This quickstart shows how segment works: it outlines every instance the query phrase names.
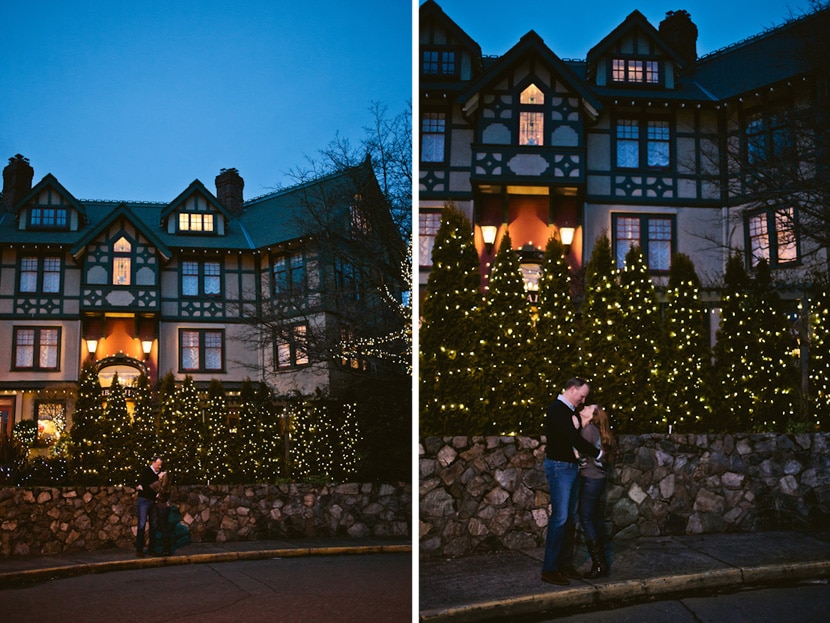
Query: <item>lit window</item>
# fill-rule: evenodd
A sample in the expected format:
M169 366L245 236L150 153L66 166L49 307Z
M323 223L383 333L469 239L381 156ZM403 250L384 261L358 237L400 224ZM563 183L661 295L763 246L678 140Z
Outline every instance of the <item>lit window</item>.
M310 361L308 353L307 332L307 324L297 324L286 328L285 334L279 334L275 335L275 361L277 369L284 369L301 366L308 365Z
M51 370L57 370L60 336L60 329L54 328L28 327L24 328L14 328L13 340L14 344L14 369Z
M179 214L179 232L214 232L214 215L211 213L203 213L183 212Z
M443 162L445 158L445 132L446 128L445 113L441 112L424 112L422 118L421 147L421 160L424 162Z
M653 120L619 119L616 125L616 163L619 168L667 168L670 164L670 129L669 122L664 120Z
M220 330L190 330L182 329L180 333L180 366L182 371L192 371L199 372L223 370L223 354L224 332Z
M761 260L765 260L772 266L791 263L798 261L798 244L794 209L790 207L784 209L765 211L752 214L747 218L748 243L750 258L750 263L754 268Z
M520 93L519 128L519 145L544 146L544 107L545 99L544 94L535 84L531 84Z
M423 267L428 267L432 266L432 254L437 233L441 223L441 212L419 212L419 265Z
M19 288L20 292L32 293L37 292L38 272L38 258L34 257L25 257L21 259L20 278Z
M673 240L674 220L671 216L639 215L614 215L614 250L617 269L622 268L625 262L625 258L630 249L635 246L640 247L649 270L653 272L667 272L670 268L673 251Z
M642 60L614 58L611 65L611 78L613 82L622 82L644 84L659 84L660 80L659 61L653 60Z

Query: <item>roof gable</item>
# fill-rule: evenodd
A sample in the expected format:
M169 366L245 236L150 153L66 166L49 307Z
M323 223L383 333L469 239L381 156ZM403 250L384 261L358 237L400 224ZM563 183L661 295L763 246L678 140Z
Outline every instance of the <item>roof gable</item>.
M172 256L172 252L161 240L125 203L121 203L116 209L109 213L107 217L101 220L84 235L70 250L71 254L76 258L82 257L86 246L118 219L124 218L130 222L135 228L140 233L155 247L165 260L169 260Z
M226 222L231 219L231 215L219 202L213 193L208 190L200 180L196 179L162 211L161 216L162 225L165 226L170 216L183 210L187 204L188 200L193 198L197 194L202 196L206 201L208 205L209 211L214 211L224 216Z
M460 94L458 101L467 114L476 108L479 94L501 80L525 60L530 59L540 62L570 91L581 97L583 105L592 118L596 118L602 103L572 71L570 67L551 50L547 47L542 39L535 31L531 30L510 50L489 67L483 75Z
M439 26L446 34L447 43L461 45L477 59L481 60L481 50L479 45L459 26L432 0L428 0L419 8L419 32L423 37L433 30L428 27L431 21ZM435 41L421 41L421 45L429 45Z
M63 200L60 204L49 204L57 206L60 205L69 207L77 212L80 225L87 223L87 217L85 208L50 172L21 200L16 209L17 214L26 209L39 197L45 192L52 190Z
M613 51L613 48L629 37L640 34L657 48L661 54L671 58L678 66L685 66L684 61L651 24L640 11L635 10L627 16L625 20L588 52L587 59L590 66L601 56Z

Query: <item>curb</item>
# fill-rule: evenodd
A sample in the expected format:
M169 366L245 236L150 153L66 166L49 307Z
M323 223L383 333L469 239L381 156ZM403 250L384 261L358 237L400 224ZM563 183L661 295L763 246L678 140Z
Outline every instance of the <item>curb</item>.
M239 561L320 556L360 555L384 553L411 553L412 545L394 545L345 546L314 548L296 548L208 553L204 554L161 556L89 563L80 563L54 567L7 572L0 572L0 590L9 586L86 575L138 569L195 564L234 562Z
M541 594L421 611L418 618L422 623L443 622L464 622L524 616L560 609L605 606L623 601L633 601L706 590L755 586L774 583L799 581L830 577L830 560L800 563L788 563L741 568L734 568L679 575L620 581L562 589Z

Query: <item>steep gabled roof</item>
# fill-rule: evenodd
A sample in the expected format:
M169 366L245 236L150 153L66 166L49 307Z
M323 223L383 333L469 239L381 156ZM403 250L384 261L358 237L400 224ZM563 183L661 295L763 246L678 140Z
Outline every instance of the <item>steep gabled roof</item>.
M481 50L479 44L475 41L455 22L448 16L434 0L428 0L419 7L419 20L422 24L428 20L434 20L443 25L450 34L452 38L456 40L472 54L474 58L480 62L481 56Z
M82 222L86 222L86 212L84 207L51 173L47 173L44 177L20 202L17 207L18 212L46 188L51 187L59 193L67 203L80 214Z
M479 79L471 83L459 96L457 101L466 111L472 106L476 95L501 79L503 75L523 59L529 56L535 56L545 63L567 88L580 95L585 103L589 108L589 113L595 118L602 105L601 102L582 80L572 71L568 64L561 59L549 48L535 31L531 30L512 48L491 65Z
M624 21L620 24L589 51L587 55L587 59L590 65L598 57L606 53L614 44L627 35L637 30L641 30L665 55L671 58L680 66L685 66L684 62L674 49L667 43L640 11L634 10L628 15Z
M111 224L122 217L126 218L136 229L150 241L155 247L165 260L169 260L172 256L170 249L160 240L158 236L147 227L146 223L141 219L128 207L126 203L121 203L116 209L109 213L107 217L102 219L83 236L77 242L69 251L76 259L82 255L87 244L88 244Z
M165 208L161 214L161 220L164 221L190 197L194 194L198 192L204 196L214 209L223 215L227 220L231 220L231 215L219 202L216 198L204 185L200 180L196 179Z

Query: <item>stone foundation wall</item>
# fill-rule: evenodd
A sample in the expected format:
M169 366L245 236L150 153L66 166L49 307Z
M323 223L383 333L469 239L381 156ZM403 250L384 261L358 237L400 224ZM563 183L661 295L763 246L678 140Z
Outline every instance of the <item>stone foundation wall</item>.
M193 542L215 542L334 535L356 537L405 537L411 534L412 502L410 484L352 484L319 486L303 485L181 486L174 488L171 504L177 507ZM104 487L30 488L0 487L0 556L58 553L116 547L130 549L134 547L137 505L135 488L125 487Z
M653 435L619 437L619 452L609 476L605 505L606 535L613 538L740 531L826 527L830 521L830 433L809 434ZM419 447L420 515L419 535L421 556L451 556L483 550L532 548L543 544L549 511L549 492L543 468L544 439L521 437L450 437L423 439Z

